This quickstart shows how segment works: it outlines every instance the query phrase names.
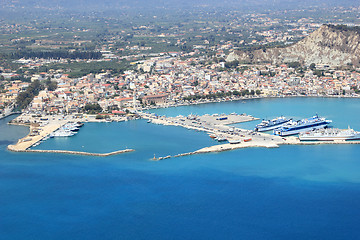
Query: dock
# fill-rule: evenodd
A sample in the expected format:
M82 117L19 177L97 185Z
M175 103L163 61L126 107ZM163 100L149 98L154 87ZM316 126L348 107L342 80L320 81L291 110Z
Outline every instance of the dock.
M30 134L25 137L21 139L19 139L17 143L13 145L8 145L8 150L13 151L24 151L28 149L32 146L40 141L46 137L50 134L58 129L63 125L66 123L64 122L60 122L58 123L52 123L42 127L36 127L34 125L30 125ZM31 135L31 134L35 128L37 129L38 135L32 136Z
M198 116L193 115L172 117L158 116L147 114L142 116L150 121L149 122L156 124L179 126L190 129L207 132L211 137L225 139L230 143L218 144L200 149L193 152L179 154L172 156L159 157L152 160L161 160L176 157L188 156L189 155L206 153L227 151L236 149L254 147L277 148L281 145L313 145L336 144L360 144L359 140L346 141L342 140L332 141L300 141L298 137L292 136L282 137L260 132L256 132L251 130L242 129L228 125L232 124L256 120L260 119L249 115L243 114L218 115L218 114Z

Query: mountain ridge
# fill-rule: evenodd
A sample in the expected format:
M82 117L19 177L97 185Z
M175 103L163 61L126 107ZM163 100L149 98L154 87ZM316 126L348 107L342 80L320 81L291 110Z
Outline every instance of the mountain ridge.
M264 50L263 49L251 51L234 51L229 54L226 60L231 61L237 60L241 62L260 63L282 64L292 62L299 62L305 65L310 65L311 63L328 65L333 66L339 66L351 64L355 66L360 66L360 28L351 28L341 25L323 25L308 36L293 45L282 48L271 48Z

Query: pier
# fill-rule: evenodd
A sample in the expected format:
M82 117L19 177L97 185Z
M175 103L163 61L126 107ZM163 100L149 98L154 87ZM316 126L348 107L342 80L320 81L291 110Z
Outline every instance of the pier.
M30 129L30 133L25 137L21 139L19 139L17 143L14 145L10 145L8 146L8 150L17 152L26 150L46 137L51 133L55 131L67 122L64 121L56 123L52 123L42 127L37 127L34 125L29 125ZM35 128L38 134L33 136L31 136Z
M292 136L283 137L259 132L255 132L251 130L241 129L227 125L238 123L257 120L260 119L249 115L232 113L228 115L223 114L218 116L218 114L198 116L193 115L172 117L158 116L151 114L143 114L142 117L148 119L150 123L166 125L179 126L190 129L207 132L211 137L224 139L229 141L230 143L218 144L200 149L193 152L179 154L172 156L168 156L155 158L151 159L156 161L171 158L186 156L196 154L227 151L236 149L254 147L277 148L281 145L313 145L336 144L360 144L360 140L355 140L347 141L343 140L327 141L300 141L298 137Z
M209 147L205 147L201 149L191 152L179 154L172 156L167 156L150 159L156 161L163 160L167 159L188 156L198 154L213 153L233 150L243 148L256 147L273 148L277 148L281 145L319 145L342 144L360 144L360 140L355 140L347 141L343 140L327 141L312 141L302 142L296 137L286 137L287 140L280 143L269 142L263 141L258 141L242 142L238 144L234 144L226 143L227 144L214 145Z

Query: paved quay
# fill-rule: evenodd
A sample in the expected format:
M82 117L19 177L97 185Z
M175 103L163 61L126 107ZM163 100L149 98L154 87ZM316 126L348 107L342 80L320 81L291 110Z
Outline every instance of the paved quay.
M32 125L30 125L30 134L23 138L18 140L18 142L14 145L10 145L8 146L8 150L13 151L24 151L43 139L53 132L60 128L60 127L66 123L67 122L60 122L56 123L52 123L42 127L36 127ZM38 134L39 135L31 136L35 129Z

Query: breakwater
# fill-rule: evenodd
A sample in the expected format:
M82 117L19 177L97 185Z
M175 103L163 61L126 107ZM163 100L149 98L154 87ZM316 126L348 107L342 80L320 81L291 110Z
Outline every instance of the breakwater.
M19 150L11 147L11 146L12 145L8 146L8 150L15 152L19 152L36 153L51 153L70 154L75 155L94 156L104 157L126 153L136 151L133 149L128 149L120 150L108 153L93 153L78 151L60 150L33 150L29 149L25 150Z
M223 144L207 147L191 152L179 154L172 156L169 155L164 157L152 158L151 160L157 161L162 160L192 155L197 154L211 153L227 151L243 148L256 147L277 148L281 145L314 145L347 144L360 144L360 140L355 140L347 141L343 140L327 141L313 141L303 142L299 140L295 137L288 137L288 142L281 142L276 143L263 141L264 142L254 142L256 141L248 142L242 142L238 144Z

